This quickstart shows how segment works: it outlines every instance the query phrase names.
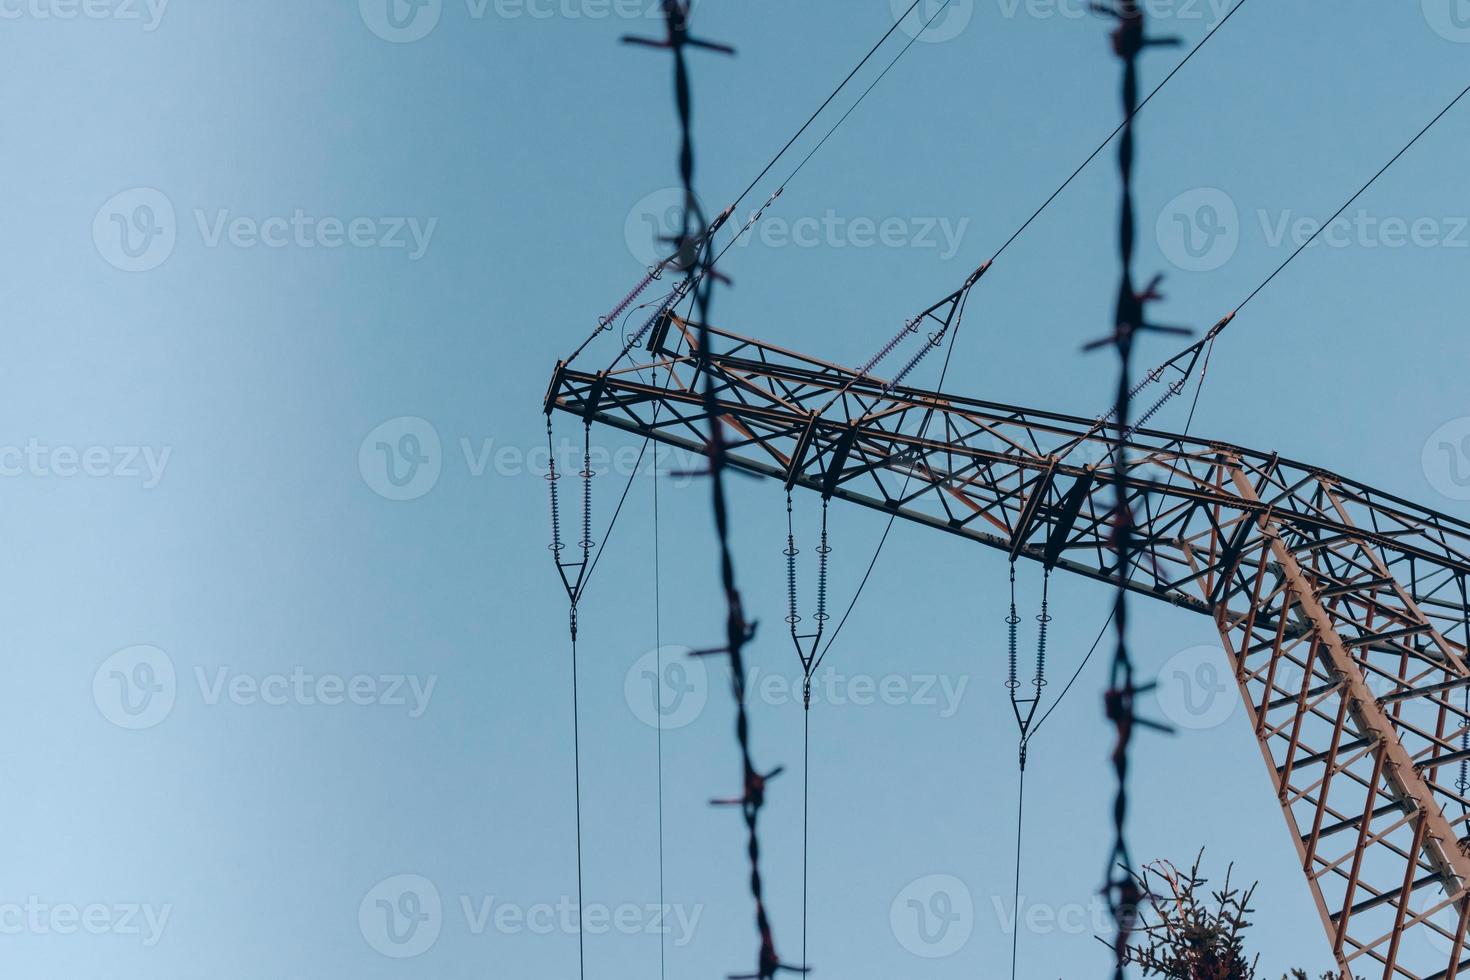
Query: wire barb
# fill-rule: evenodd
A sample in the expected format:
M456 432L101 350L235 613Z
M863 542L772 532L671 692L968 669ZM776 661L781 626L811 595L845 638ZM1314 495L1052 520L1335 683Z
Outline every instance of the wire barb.
M765 783L781 769L762 775L753 762L745 689L746 681L743 648L754 634L754 626L747 621L736 582L724 475L727 463L722 420L710 364L709 312L713 285L713 235L703 235L685 277L699 311L696 371L704 377L703 398L709 421L707 447L712 508L718 544L720 576L726 606L724 643L720 650L696 651L696 655L721 655L728 656L735 712L735 734L740 751L744 786L741 796L726 803L739 806L746 829L746 849L750 867L749 882L759 940L755 974L741 974L756 980L770 980L780 971L804 972L804 968L792 967L782 962L776 951L773 933L766 907L760 865L759 815L765 801ZM684 244L691 241L695 229L707 226L694 191L694 160L691 87L685 53L687 47L733 53L730 47L692 38L689 33L689 0L663 0L668 39L661 42L625 37L625 41L668 49L674 59L674 96L680 128L679 170L684 193Z
M1119 362L1116 405L1108 420L1119 437L1112 458L1113 507L1109 518L1117 579L1113 618L1116 641L1109 686L1104 696L1105 713L1117 733L1112 758L1116 787L1112 814L1114 834L1103 891L1116 929L1114 979L1124 980L1129 939L1136 927L1140 894L1127 841L1129 751L1135 726L1160 727L1139 719L1134 711L1135 697L1145 689L1136 685L1128 643L1128 583L1132 561L1134 516L1127 490L1131 465L1127 449L1131 399L1137 389L1130 376L1135 337L1143 331L1176 333L1183 329L1147 323L1145 305L1161 298L1157 276L1141 291L1134 285L1132 264L1136 230L1132 186L1134 163L1134 119L1138 109L1138 57L1147 47L1175 43L1175 39L1156 39L1147 37L1144 11L1138 0L1123 0L1115 5L1093 4L1093 9L1117 19L1118 25L1112 34L1113 49L1124 65L1122 92L1124 118L1118 156L1122 198L1118 237L1121 271L1113 334L1085 346L1088 351L1110 346L1116 350Z

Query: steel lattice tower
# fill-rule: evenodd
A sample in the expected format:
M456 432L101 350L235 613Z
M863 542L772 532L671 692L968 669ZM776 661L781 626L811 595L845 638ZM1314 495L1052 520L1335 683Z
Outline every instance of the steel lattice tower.
M1126 486L1138 524L1132 567L1122 570L1134 591L1214 618L1338 965L1350 974L1441 980L1470 969L1465 940L1470 917L1470 801L1456 781L1465 729L1466 647L1466 583L1470 573L1470 525L1317 467L1229 444L1139 429L1126 439L1132 462ZM1113 504L1108 472L1119 438L1107 423L906 387L711 327L707 375L714 380L730 466L937 528L1057 569L1117 583L1108 519ZM545 406L697 453L705 454L708 419L697 355L698 326L666 314L649 336L650 361L593 374L558 364Z

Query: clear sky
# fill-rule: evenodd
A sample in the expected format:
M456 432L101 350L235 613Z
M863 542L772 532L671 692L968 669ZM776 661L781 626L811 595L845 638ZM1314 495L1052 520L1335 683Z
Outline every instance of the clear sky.
M0 54L7 69L0 459L7 633L0 869L0 964L9 977L574 977L572 753L566 603L549 560L542 399L552 369L638 277L677 180L669 59L616 39L662 32L649 0L350 0L305 4L91 0L0 0ZM821 977L999 977L1009 953L1016 800L1015 732L1004 691L1005 560L998 554L900 525L823 675L812 715L809 959ZM713 309L718 324L846 364L861 364L909 316L959 285L1118 121L1117 70L1102 22L1072 0L957 0L782 196L751 243L731 251ZM1301 219L1324 219L1468 81L1470 10L1452 0L1251 0L1146 111L1138 126L1139 277L1166 272L1161 320L1208 327L1288 254ZM1470 307L1470 106L1462 105L1249 307L1218 347L1194 432L1314 462L1457 515L1470 516L1465 310ZM640 476L582 608L581 688L588 977L654 977L663 925L669 977L717 977L751 968L755 947L738 815L705 804L739 789L728 685L715 671L664 675L665 899L658 904L656 748L645 659L655 647L650 478ZM1133 640L1178 736L1138 738L1131 838L1138 858L1192 859L1260 883L1252 941L1271 974L1327 967L1327 944L1252 738L1207 619L1136 602ZM974 294L946 387L994 400L1096 416L1108 402L1112 359L1078 351L1108 329L1115 286L1116 175L1110 154L1091 166L998 263ZM894 20L889 0L701 0L697 33L736 45L740 56L692 55L700 195L721 208ZM1096 941L1111 784L1098 660L1034 740L1028 774L1020 942L1024 978L1100 976L1109 955ZM778 486L732 480L738 575L762 631L752 648L754 752L763 765L785 764L764 815L765 873L780 952L800 956L801 714L791 687L800 670L783 630L784 505ZM663 479L662 640L670 648L712 645L721 626L706 486ZM1053 673L1073 670L1103 620L1106 588L1062 578L1053 583ZM883 526L874 514L833 509L833 603L847 602ZM594 536L601 537L637 443L600 429ZM1160 0L1155 30L1195 41L1222 11L1212 0ZM1155 49L1143 59L1144 84L1159 80L1184 49ZM1034 569L1022 569L1023 638L1039 595ZM796 517L810 559L816 509L803 498Z

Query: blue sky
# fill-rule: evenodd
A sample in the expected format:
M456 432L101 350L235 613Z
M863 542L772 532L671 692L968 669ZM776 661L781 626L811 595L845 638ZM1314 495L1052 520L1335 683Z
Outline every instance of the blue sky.
M14 80L6 107L4 435L0 435L10 676L0 706L9 733L0 871L0 961L11 976L571 976L577 965L566 603L548 557L542 397L552 369L638 277L677 180L668 59L616 44L621 33L660 33L649 0L433 0L427 5L23 0L1 4L0 50ZM810 960L821 976L990 977L1009 955L1016 781L1014 725L1004 691L1005 560L943 536L899 526L821 681L812 719ZM909 316L959 285L1118 121L1117 70L1102 23L1068 1L958 0L791 185L748 245L731 250L713 312L719 325L846 364L861 364ZM1461 2L1251 1L1147 109L1138 126L1139 273L1167 272L1161 319L1208 327L1287 255L1303 221L1323 220L1466 83L1470 14ZM1470 140L1462 105L1252 304L1217 348L1194 432L1317 463L1462 517L1470 516L1470 411L1465 385ZM655 647L650 479L644 471L582 607L581 677L588 976L652 976L664 927L670 977L718 976L750 967L755 949L738 816L706 806L739 779L725 678L688 668L664 738L666 915L657 911L656 745L644 670ZM1327 968L1327 946L1241 707L1209 686L1224 665L1209 621L1136 603L1133 641L1180 734L1137 741L1131 837L1137 857L1187 860L1204 845L1209 869L1260 882L1253 942L1270 970ZM1116 177L1111 155L1098 159L1000 260L975 293L946 387L995 400L1095 416L1108 402L1112 363L1078 348L1107 330L1115 285ZM727 203L894 19L889 0L701 2L697 32L738 46L739 58L693 55L699 191L711 209ZM1020 976L1097 976L1108 955L1093 937L1111 783L1095 664L1033 742L1027 794ZM764 815L765 868L778 946L791 959L800 949L800 670L782 631L784 504L777 486L732 481L738 576L762 633L750 651L756 759L786 766ZM661 640L672 649L712 644L721 624L706 486L673 476L662 480ZM1054 672L1073 670L1106 614L1105 588L1059 579L1052 590ZM883 526L873 514L833 509L833 601L850 597ZM599 430L598 538L638 445ZM1195 41L1221 12L1210 0L1157 4L1156 30ZM944 892L955 928L923 936L904 912ZM1166 48L1143 60L1150 86L1183 54ZM1040 584L1023 568L1021 599L1033 615ZM813 534L814 502L798 501L798 529Z

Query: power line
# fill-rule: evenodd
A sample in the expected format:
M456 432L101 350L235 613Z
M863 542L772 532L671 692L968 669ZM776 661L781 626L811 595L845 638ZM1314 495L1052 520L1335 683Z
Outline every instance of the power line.
M991 261L999 258L1019 237L1060 195L1123 129L1121 124L1100 142L1061 184L1051 192L1043 202L1004 242L994 254ZM880 557L897 515L891 514L857 589L822 652L823 657L832 646L858 603ZM1210 30L1149 94L1139 106L1139 111L1150 102L1164 87L1248 0L1241 0ZM939 389L943 387L942 375Z
M1381 177L1470 92L1469 84L1421 129L1350 198L1337 210L1329 220L1321 225L1302 243L1235 308L1237 313L1279 275L1289 264L1318 238L1349 207Z
M1322 225L1283 262L1256 286L1236 308L1236 313L1253 299L1322 233L1377 181L1470 92L1468 85L1407 143L1336 211L1331 219ZM1205 350L1204 363L1182 434L1187 437L1191 432L1214 346L1220 331L1215 331L1184 352L1199 349ZM1096 650L1112 619L1111 611L1097 637L1074 674L1057 699L1036 723L1033 736L1066 695ZM1165 485L1171 485L1176 474L1171 473ZM1182 354L1170 360L1177 361Z
M908 9L880 39L803 125L787 142L707 233L700 247L707 251L711 246L714 231L738 206L770 171L890 37L922 0L915 0ZM837 121L787 178L787 184L796 176L910 48L916 40L953 0L945 0L925 24ZM649 437L645 437L635 466L626 483L603 540L584 577L583 586L595 568L616 524L649 441ZM717 263L782 192L785 186L784 182L767 202L725 246L706 264L711 267ZM668 265L667 261L649 273L619 305L615 313L625 309L657 276ZM609 317L604 317L599 326L564 363L570 364L606 326ZM691 314L697 297L692 294L689 298ZM698 282L704 273L697 271L693 281Z
M914 0L910 6L881 37L801 126L776 153L729 207L714 222L705 228L705 241L698 244L703 248L740 204L830 105L923 0ZM686 221L686 235L675 255L650 268L646 274L610 313L600 318L598 326L566 360L568 365L579 356L601 332L674 262L690 243ZM669 41L661 42L625 36L624 41L652 47L671 48L687 43L728 53L734 53L732 48L707 42L694 41L687 36L688 10L680 7L681 0L664 0L665 18L677 18L680 24L677 32L671 31ZM876 85L876 80L822 139L817 148L823 145ZM879 76L879 81L913 44L912 39ZM713 261L718 261L743 233L743 228ZM814 154L814 149L787 179L793 178ZM925 29L952 0L945 0L944 4L925 24ZM782 193L779 188L757 214L761 213Z
M712 235L706 235L686 276L700 311L698 369L705 377L703 397L709 421L708 451L712 509L718 542L720 581L726 604L724 647L696 653L728 656L736 714L736 738L743 768L741 796L716 802L739 807L746 827L746 847L750 868L749 882L759 940L755 973L744 975L757 980L771 980L779 970L805 971L783 964L776 951L773 932L765 904L760 861L759 815L764 806L766 783L782 770L762 774L756 769L752 756L749 719L746 706L743 649L753 636L754 626L747 621L736 580L731 541L729 512L724 482L726 452L716 389L709 368L709 313L714 281L711 275ZM674 58L674 93L680 131L679 171L685 194L683 242L690 241L692 227L707 227L694 191L694 164L692 95L684 49L688 42L687 21L689 10L680 0L663 0L670 38L666 45Z
M914 32L908 41L825 134L812 148L791 172L756 215L740 229L715 257L714 262L718 262L738 241L770 204L783 193L785 189L806 166L897 64L929 27L953 1L944 0L918 31ZM871 56L915 8L921 0L917 0L895 23L864 60L864 64ZM763 178L799 136L800 131L773 160L762 173ZM739 204L761 178L757 178L733 205L732 209ZM803 132L820 113L820 108L802 129ZM837 94L835 90L833 96L823 103L822 109L826 108ZM838 91L856 74L858 69L853 70Z
M843 80L821 104L818 108L772 158L735 201L731 208L737 207L775 166L784 155L799 139L821 114L838 96L846 86L898 29L906 18L916 9L922 0L913 0L913 2L901 17L897 18L894 23L883 35L879 40L848 74ZM945 0L946 7L951 0ZM821 141L825 143L826 137ZM862 101L860 96L858 103ZM890 62L889 68L893 67ZM848 114L853 110L849 109Z
M653 689L657 742L657 803L659 907L665 908L664 847L663 728L662 684L663 672L661 626L660 511L658 485L658 446L654 443L652 491L653 519L654 612L656 673ZM666 977L666 938L660 930L660 979Z
M998 258L1075 179L1126 126L1126 119L1114 129L1021 225L1004 243L992 258ZM1240 1L1213 27L1140 103L1135 112L1135 117L1162 89L1235 14L1245 4L1246 0Z

